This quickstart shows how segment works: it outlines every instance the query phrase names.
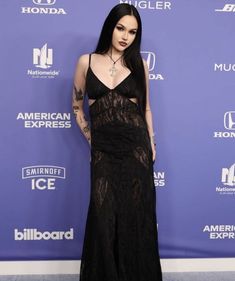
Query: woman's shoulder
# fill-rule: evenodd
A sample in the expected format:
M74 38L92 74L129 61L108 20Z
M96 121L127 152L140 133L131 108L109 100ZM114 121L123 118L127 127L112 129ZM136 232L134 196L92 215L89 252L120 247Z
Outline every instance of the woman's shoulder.
M84 54L79 57L78 61L82 62L80 63L86 63L84 64L89 63L89 56L96 57L102 56L100 54L94 53L87 53L89 54Z
M84 67L88 66L89 62L89 55L91 54L85 54L81 55L78 59L78 61L77 61L79 65Z
M77 62L76 69L83 72L84 73L86 73L88 69L89 65L89 54L84 54L80 56L77 60Z
M100 58L104 57L102 56L104 55L100 54L94 52L89 54L84 54L79 57L78 62L77 64L81 67L87 69L89 67L89 63L94 60L94 62L96 62L100 63Z

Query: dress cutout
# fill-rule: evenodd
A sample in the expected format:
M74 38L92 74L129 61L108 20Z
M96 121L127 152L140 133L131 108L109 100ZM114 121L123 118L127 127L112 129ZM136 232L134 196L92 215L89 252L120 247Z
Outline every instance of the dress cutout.
M80 272L80 281L162 281L162 276L158 248L158 241L156 211L156 194L153 176L153 166L151 145L146 123L141 115L138 104L130 100L135 97L136 85L131 73L113 89L106 86L93 72L90 65L91 56L90 54L86 82L86 92L89 98L96 100L89 106L91 137L91 161L90 165L91 179L90 201L88 210L82 254Z

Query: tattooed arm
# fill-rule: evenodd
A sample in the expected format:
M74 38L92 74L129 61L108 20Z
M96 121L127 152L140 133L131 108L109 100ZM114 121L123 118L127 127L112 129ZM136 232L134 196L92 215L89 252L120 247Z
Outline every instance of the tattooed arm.
M83 106L84 99L85 95L85 87L86 73L88 65L88 59L89 59L88 55L84 55L79 58L76 68L74 79L74 83L72 97L72 105L74 114L76 118L76 121L87 141L91 144L91 140L90 129L89 124L84 113Z

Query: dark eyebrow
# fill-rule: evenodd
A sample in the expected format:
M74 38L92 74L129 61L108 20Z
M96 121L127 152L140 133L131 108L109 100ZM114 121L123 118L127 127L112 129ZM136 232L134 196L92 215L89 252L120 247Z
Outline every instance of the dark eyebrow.
M127 28L125 26L120 23L116 24L119 25L123 26L121 27ZM135 29L131 29L131 31L135 31L133 30L137 31L137 28L133 28Z

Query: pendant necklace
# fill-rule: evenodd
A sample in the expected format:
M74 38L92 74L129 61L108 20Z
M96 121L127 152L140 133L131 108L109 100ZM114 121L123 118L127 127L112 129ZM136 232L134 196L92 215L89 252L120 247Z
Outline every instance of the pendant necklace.
M110 58L113 62L113 64L111 68L109 70L110 74L112 77L116 74L117 70L117 68L115 66L116 62L121 59L123 55L122 55L116 60L117 61L113 60L112 55L112 49L111 51L111 55L110 55L107 53Z

